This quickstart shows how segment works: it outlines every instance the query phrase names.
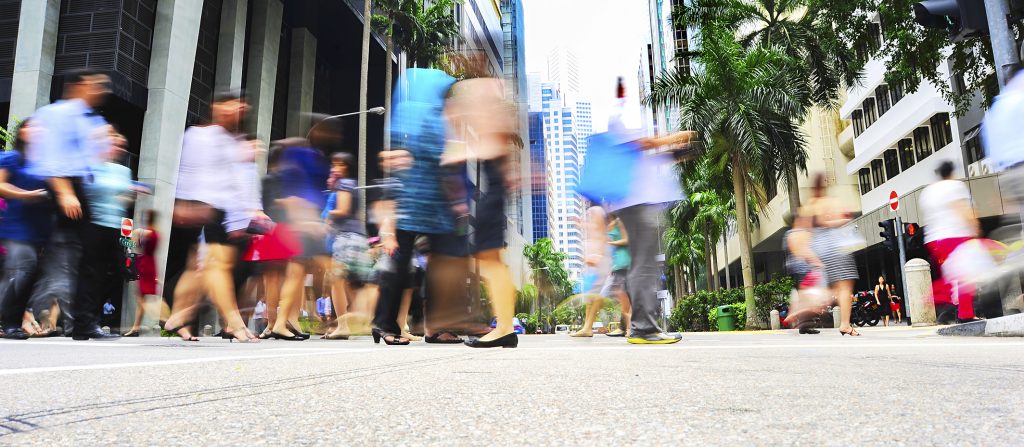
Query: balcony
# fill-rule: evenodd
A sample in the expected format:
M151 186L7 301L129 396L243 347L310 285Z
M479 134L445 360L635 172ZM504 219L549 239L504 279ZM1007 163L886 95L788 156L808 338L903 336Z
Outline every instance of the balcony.
M931 88L927 88L922 83L922 89L917 92L902 99L858 136L854 139L855 157L847 166L847 175L855 175L859 169L867 165L889 148L895 147L897 142L912 132L917 127L927 122L929 118L938 113L951 113L952 109L940 95Z

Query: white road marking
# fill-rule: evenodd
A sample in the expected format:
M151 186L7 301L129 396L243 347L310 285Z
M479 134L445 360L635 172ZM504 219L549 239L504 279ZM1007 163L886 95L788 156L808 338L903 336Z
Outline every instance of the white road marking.
M119 348L145 346L144 344L132 343L125 343L110 341L89 342L83 341L54 341L32 340L4 340L0 339L0 344L5 344L15 346L37 347L41 345L54 346L96 347L110 347Z

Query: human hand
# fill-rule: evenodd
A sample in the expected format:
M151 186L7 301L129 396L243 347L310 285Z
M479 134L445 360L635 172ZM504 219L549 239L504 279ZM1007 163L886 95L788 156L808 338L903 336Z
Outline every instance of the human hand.
M74 194L66 194L58 197L58 203L64 215L70 219L75 220L79 220L82 216L81 203Z
M32 202L37 202L45 200L49 197L49 193L44 189L37 189L32 191L26 191L21 195L20 200L31 203Z

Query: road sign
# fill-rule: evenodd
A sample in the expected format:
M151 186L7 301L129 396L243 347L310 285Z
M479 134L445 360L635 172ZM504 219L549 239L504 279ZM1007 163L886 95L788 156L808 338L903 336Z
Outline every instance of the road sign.
M892 211L897 211L899 208L899 199L898 195L895 191L891 191L889 197L889 205Z
M129 218L122 218L121 223L121 235L124 237L130 237L132 233L133 229L133 220Z

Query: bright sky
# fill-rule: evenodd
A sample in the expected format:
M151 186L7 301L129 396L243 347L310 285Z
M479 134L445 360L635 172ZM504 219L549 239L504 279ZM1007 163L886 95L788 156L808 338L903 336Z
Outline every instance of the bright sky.
M525 24L526 54L527 73L541 72L541 81L546 81L548 52L559 44L574 51L579 61L581 80L581 99L589 99L593 104L594 132L606 130L608 113L614 98L616 78L623 76L627 86L627 96L632 106L627 109L638 109L637 86L637 73L641 59L645 35L650 32L647 27L647 0L523 0ZM634 115L639 110L630 110Z

